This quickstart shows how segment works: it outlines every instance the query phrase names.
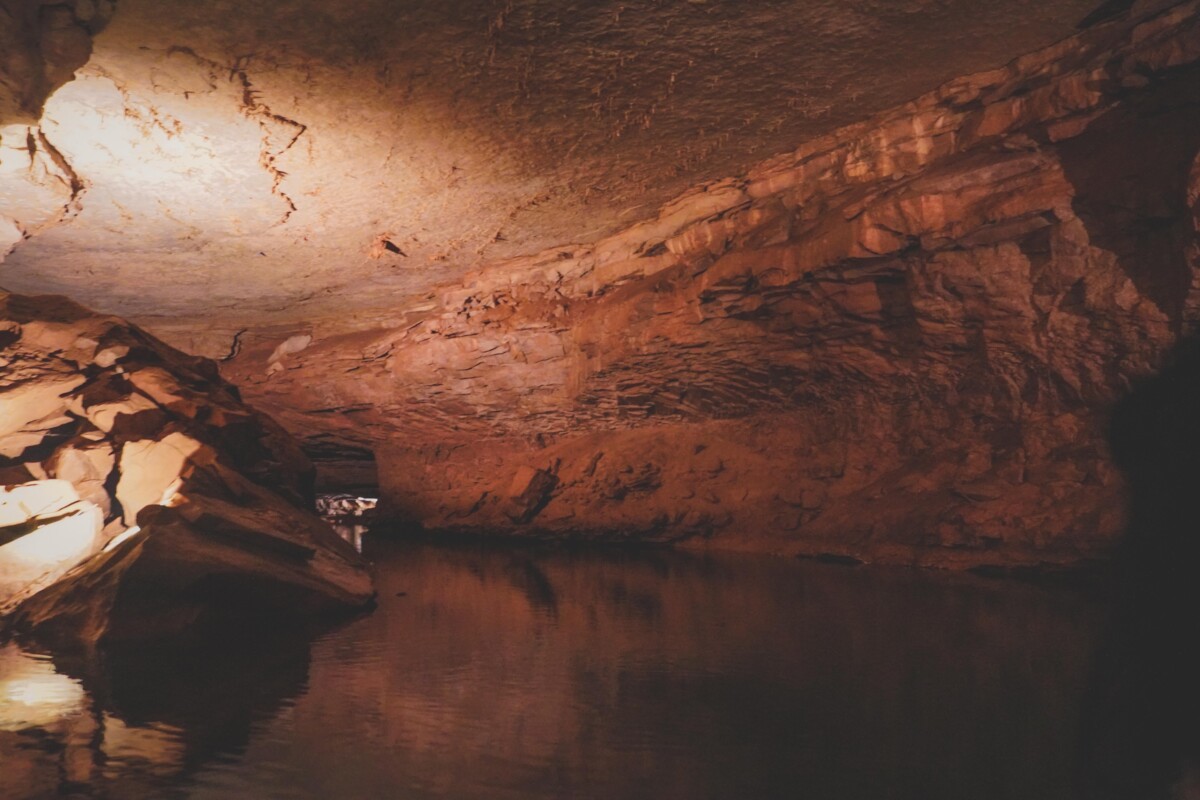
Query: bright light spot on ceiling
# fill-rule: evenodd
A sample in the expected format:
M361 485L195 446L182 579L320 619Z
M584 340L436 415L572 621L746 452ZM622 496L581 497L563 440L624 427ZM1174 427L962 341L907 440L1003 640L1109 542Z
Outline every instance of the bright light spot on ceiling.
M0 192L0 207L62 208L63 197L42 197L51 187L60 194L64 179L78 187L80 216L88 221L96 247L104 250L106 237L113 237L112 247L124 241L131 223L153 221L150 238L162 237L158 244L189 242L194 246L214 236L239 236L264 230L278 224L287 206L274 189L275 176L263 166L264 131L256 121L247 118L227 92L188 99L172 95L140 94L107 76L88 73L86 69L48 98L33 140L39 152L14 154L12 165L28 173L31 162L47 164L43 171L64 173L45 177L34 174L11 175ZM4 148L27 149L25 130L12 130L4 139ZM36 215L31 211L0 213L21 221Z
M216 142L223 129L238 121L237 117L221 125L190 120L186 131L182 121L150 104L140 105L123 95L111 79L93 76L82 76L58 90L47 103L41 126L55 147L72 155L71 164L76 171L85 174L92 168L120 168L125 182L154 185L173 184L185 178L204 184L229 174Z

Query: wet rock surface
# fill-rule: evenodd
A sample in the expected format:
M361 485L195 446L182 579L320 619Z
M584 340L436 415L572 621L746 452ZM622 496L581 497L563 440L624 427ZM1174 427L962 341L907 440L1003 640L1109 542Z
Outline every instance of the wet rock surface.
M384 510L432 529L689 542L779 552L949 566L1073 563L1107 553L1123 525L1122 484L1104 442L1108 410L1134 377L1152 372L1175 341L1196 323L1200 170L1200 19L1196 2L1155 13L1142 6L1002 68L966 77L868 121L839 130L734 177L700 186L664 206L657 217L599 241L493 263L383 327L333 335L325 322L247 332L223 372L317 453L331 453L326 482L352 472L353 452L375 457ZM280 347L305 336L305 347Z
M209 360L184 355L118 318L97 315L61 297L25 297L0 292L0 612L15 629L89 642L178 633L206 620L217 609L251 616L265 609L286 613L362 606L371 598L370 578L357 554L311 512L312 467L289 435L267 417L245 406Z

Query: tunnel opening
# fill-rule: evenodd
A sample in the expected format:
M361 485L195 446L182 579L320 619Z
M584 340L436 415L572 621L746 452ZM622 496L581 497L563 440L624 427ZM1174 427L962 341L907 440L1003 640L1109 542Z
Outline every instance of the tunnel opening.
M302 449L316 469L315 489L318 495L344 494L362 497L378 498L380 485L375 453L370 447L352 443L330 436L319 435L303 440Z

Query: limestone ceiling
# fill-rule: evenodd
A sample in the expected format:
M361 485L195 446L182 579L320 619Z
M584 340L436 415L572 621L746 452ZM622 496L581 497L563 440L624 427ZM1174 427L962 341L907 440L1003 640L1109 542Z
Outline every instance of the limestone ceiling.
M481 264L569 242L586 242L641 219L692 183L729 174L811 137L904 101L952 77L985 69L1064 37L1095 9L1098 0L589 0L282 0L266 3L201 0L119 0L108 26L95 35L91 60L47 100L40 124L30 128L1 104L0 165L0 254L0 285L17 292L62 292L98 308L144 320L179 316L248 325L403 307ZM0 96L14 85L14 26L9 24L0 72ZM93 0L50 7L85 19L96 8Z

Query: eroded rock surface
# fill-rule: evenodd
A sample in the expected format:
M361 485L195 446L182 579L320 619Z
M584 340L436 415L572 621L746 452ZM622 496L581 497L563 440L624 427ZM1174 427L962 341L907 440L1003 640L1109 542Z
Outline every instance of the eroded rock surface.
M63 298L21 296L0 292L0 616L8 614L17 627L91 641L176 633L204 620L215 608L249 614L258 609L313 611L366 604L372 592L365 566L354 551L312 513L312 467L291 438L270 419L246 407L209 360L184 355L115 317L99 316Z
M101 31L114 14L113 0L74 0L58 3L33 0L0 0L0 262L20 243L74 216L84 183L59 150L51 143L40 123L44 104L54 91L72 79L92 54L92 37Z
M433 528L717 543L722 546L954 566L1075 561L1104 553L1122 528L1122 486L1105 445L1106 415L1133 376L1147 374L1197 319L1197 198L1200 193L1200 17L1193 1L1156 14L1129 13L996 70L966 77L863 123L844 128L732 178L705 184L664 206L656 218L599 241L491 264L421 308L400 308L386 328L328 336L332 321L243 334L225 373L317 453L338 454L330 463L345 468L357 452L377 457L384 504L392 513ZM304 348L280 345L307 336Z
M700 180L731 171L913 97L954 76L993 66L1070 34L1103 0L773 0L769 2L657 0L279 0L247 4L220 0L121 0L86 65L48 100L29 147L27 129L0 130L0 225L22 231L4 267L0 280L10 291L61 293L148 327L187 317L194 328L216 329L225 351L237 329L324 315L379 320L400 300L416 304L439 285L496 259L528 254L564 241L593 241L653 215L658 205ZM46 142L62 162L45 166Z

